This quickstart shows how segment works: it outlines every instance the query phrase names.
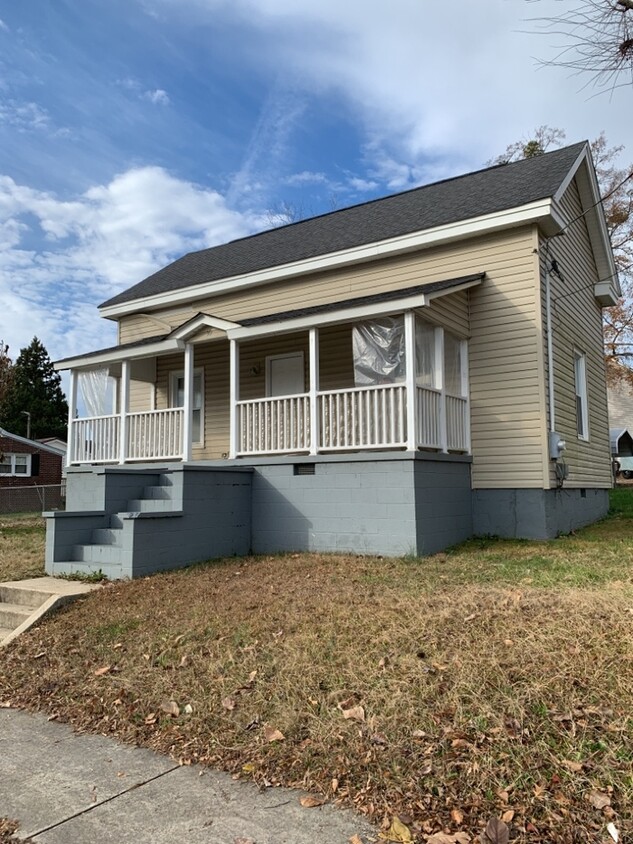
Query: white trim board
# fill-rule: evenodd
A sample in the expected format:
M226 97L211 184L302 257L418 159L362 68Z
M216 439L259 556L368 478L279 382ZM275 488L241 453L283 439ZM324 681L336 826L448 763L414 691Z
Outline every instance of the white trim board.
M127 302L99 308L102 317L115 319L123 315L185 303L271 282L325 270L383 258L482 234L533 223L538 223L547 235L553 235L559 232L565 223L552 198L546 198L526 205L392 238L291 263L201 284L197 284Z

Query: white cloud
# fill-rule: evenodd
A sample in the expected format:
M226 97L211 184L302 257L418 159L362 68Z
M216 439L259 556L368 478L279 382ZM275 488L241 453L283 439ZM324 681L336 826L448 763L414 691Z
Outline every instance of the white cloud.
M552 54L551 36L538 34L538 24L529 18L560 14L560 0L542 0L537 4L496 0L456 0L452 4L401 0L394 4L351 0L320 0L194 0L144 0L144 6L158 9L167 17L175 12L213 25L220 16L230 17L256 34L258 50L255 61L276 78L291 79L295 89L341 98L349 119L365 134L367 167L392 188L406 187L440 173L463 171L480 165L514 140L542 123L566 129L570 142L596 136L604 128L611 143L627 143L633 133L633 111L629 106L629 87L599 96L581 90L584 80L558 67L540 67L534 56Z
M151 102L158 105L167 105L170 103L170 99L166 91L162 89L146 90L143 96Z
M13 99L0 100L0 123L5 123L21 132L26 131L38 131L50 129L50 116L46 110L34 102L23 102Z
M0 20L0 30L2 30L7 32L11 31L10 30L7 24L1 19Z
M16 352L36 334L42 339L53 357L61 357L115 342L113 324L98 317L96 305L185 253L245 235L255 228L257 219L230 210L220 193L176 178L160 167L143 167L125 171L107 184L94 187L70 201L17 183L9 177L0 177L0 298L2 302L4 339Z
M286 184L294 186L309 184L326 183L328 180L327 176L321 172L315 172L304 170L304 171L297 173L291 175L285 179Z

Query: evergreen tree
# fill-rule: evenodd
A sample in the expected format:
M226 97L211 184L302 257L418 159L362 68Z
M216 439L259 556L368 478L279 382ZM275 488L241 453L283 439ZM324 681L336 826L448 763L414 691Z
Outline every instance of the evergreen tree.
M26 413L30 413L30 437L34 439L55 436L65 440L68 415L68 405L61 388L61 377L54 369L44 345L35 336L30 345L22 349L13 367L10 383L0 406L0 426L13 433L23 436L27 435L28 418Z
M11 359L8 354L8 346L0 339L0 408L2 407L5 396L8 390L13 368Z

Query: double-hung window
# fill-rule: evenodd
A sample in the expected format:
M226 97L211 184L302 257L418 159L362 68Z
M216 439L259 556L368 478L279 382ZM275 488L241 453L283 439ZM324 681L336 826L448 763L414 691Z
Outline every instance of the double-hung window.
M579 439L589 440L589 432L587 394L586 365L586 355L578 350L574 350L574 372L575 388L577 434Z
M27 477L31 475L31 454L17 454L5 453L0 455L0 475L9 476L20 476Z

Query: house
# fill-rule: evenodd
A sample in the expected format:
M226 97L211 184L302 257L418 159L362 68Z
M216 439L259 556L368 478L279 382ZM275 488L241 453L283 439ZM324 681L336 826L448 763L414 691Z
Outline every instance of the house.
M427 555L479 533L547 539L604 516L612 480L600 309L615 302L620 292L588 144L580 143L531 159L492 167L188 254L99 306L101 315L118 323L118 345L57 362L57 368L70 370L72 409L82 383L115 384L113 406L103 401L91 415L69 419L67 513L48 514L47 560L48 573L101 568L111 576L132 576L221 555L305 550Z
M0 513L23 511L51 508L62 506L62 472L64 460L63 452L47 444L19 436L0 428ZM47 488L45 494L42 488Z
M65 455L67 451L67 443L57 437L48 437L44 438L38 438L37 441L44 444L52 447L59 451Z

